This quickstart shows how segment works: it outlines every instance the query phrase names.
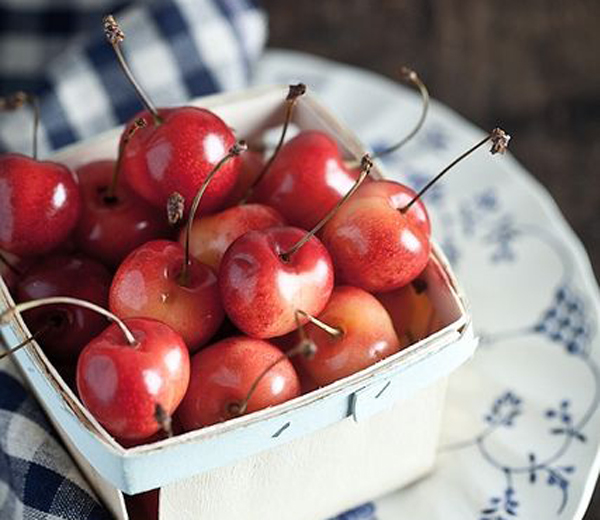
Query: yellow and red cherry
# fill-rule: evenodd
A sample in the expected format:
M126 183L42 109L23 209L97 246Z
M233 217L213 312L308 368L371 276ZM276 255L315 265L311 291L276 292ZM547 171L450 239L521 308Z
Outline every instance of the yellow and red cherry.
M316 346L316 352L312 358L298 358L298 363L302 365L306 374L320 387L348 376L368 367L400 350L399 341L389 314L375 297L362 289L350 286L336 286L328 303L316 320L311 317L311 321L304 326L304 332Z
M189 386L185 396L178 409L177 415L185 431L189 431L222 422L245 413L249 413L282 403L300 395L300 381L290 361L277 347L266 341L243 336L236 336L211 345L192 356Z
M248 231L266 229L285 225L283 217L274 209L261 204L244 204L231 207L218 213L201 217L194 221L190 237L190 254L199 261L209 266L218 272L221 260L225 252L234 241ZM179 239L180 243L184 245L186 237L186 230L182 229Z

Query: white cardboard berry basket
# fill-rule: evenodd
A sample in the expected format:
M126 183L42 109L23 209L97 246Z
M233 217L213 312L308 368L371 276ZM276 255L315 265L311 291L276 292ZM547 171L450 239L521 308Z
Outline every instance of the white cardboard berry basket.
M86 410L72 390L67 386L35 342L13 356L72 455L107 506L119 520L127 519L123 493L134 494L160 487L159 520L321 520L425 476L434 466L447 377L473 354L476 344L465 300L441 251L435 246L424 276L441 326L430 336L389 358L354 375L280 405L216 425L148 445L128 449L122 448ZM214 110L241 136L249 137L281 122L286 87L272 87L202 98L193 103ZM365 149L355 137L309 94L299 100L295 113L295 124L301 129L321 129L337 139L345 156L360 157ZM53 157L73 167L91 160L114 157L121 129L115 129L84 143L68 147ZM30 334L19 315L0 330L0 337L9 348L19 343ZM0 280L0 312L13 303L4 281ZM375 167L373 176L382 175Z

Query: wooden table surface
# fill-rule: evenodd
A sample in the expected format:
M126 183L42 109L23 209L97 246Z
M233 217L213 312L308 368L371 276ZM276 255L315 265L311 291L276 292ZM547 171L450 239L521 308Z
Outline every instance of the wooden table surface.
M483 128L492 128L500 123L513 137L511 151L527 169L547 187L589 252L597 277L600 273L600 37L600 1L506 0L502 2L487 0L383 0L368 2L364 0L339 0L291 2L262 0L270 18L270 45L309 52L376 71L394 79L401 65L408 65L418 71L434 96ZM598 488L585 520L600 520L600 492Z

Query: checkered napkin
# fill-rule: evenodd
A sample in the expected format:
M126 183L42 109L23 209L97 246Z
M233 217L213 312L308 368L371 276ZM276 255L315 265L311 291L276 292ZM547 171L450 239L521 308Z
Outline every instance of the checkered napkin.
M135 73L158 106L179 104L192 97L217 91L242 88L247 84L254 63L261 53L266 35L266 21L262 12L247 0L141 0L137 2L116 2L112 0L0 0L0 92L7 93L16 90L34 91L40 98L41 118L39 145L41 157L52 150L110 128L131 118L141 107L132 89L121 74L109 44L104 41L101 20L103 14L114 13L126 34L123 49ZM0 520L107 520L111 517L99 503L59 441L38 405L20 381L19 374L10 361L0 361ZM31 150L31 117L26 109L0 116L0 148L27 153Z

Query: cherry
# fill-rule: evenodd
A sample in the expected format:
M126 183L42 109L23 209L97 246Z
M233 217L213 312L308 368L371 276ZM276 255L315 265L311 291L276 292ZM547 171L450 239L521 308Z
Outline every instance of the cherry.
M117 189L112 196L110 192L111 182L119 163L111 160L101 160L85 164L76 170L80 183L83 200L82 213L75 234L78 247L88 255L98 259L109 266L115 267L134 249L151 240L169 237L170 228L163 212L158 211L141 198L121 179Z
M104 307L107 305L111 276L104 266L93 260L81 255L72 256L61 254L54 254L39 261L27 270L17 286L16 299L22 302L56 296L69 296L83 299ZM96 313L78 306L59 304L28 311L24 317L27 326L34 331L50 326L43 336L42 346L44 351L52 360L62 363L74 362L85 344L102 331L106 326L104 318Z
M385 309L374 296L359 288L348 286L338 286L334 290L328 303L317 319L310 317L310 323L304 326L305 334L316 344L316 353L311 359L299 357L299 362L313 381L320 387L353 374L399 351L399 341L396 335L391 318Z
M141 316L162 321L181 334L189 348L194 351L209 340L217 330L223 320L224 314L220 299L216 276L210 268L192 258L189 259L185 280L182 279L183 266L185 255L184 249L178 243L165 240L159 240L146 243L133 251L123 262L116 272L110 289L109 304L111 311L123 318L137 317Z
M368 155L362 159L360 176L348 193L333 206L325 217L309 232L293 227L278 227L248 232L237 239L228 249L222 259L219 274L219 284L224 307L228 316L241 331L252 337L268 338L285 335L295 329L297 325L295 311L300 308L311 314L316 314L322 310L328 300L333 288L333 277L331 259L328 252L315 235L335 214L344 203L358 188L370 171L372 164Z
M235 142L235 138L229 127L216 115L208 110L195 107L185 107L156 109L134 79L124 59L119 46L125 36L112 15L104 18L105 33L115 52L120 64L147 109L136 115L133 121L126 126L122 139L129 135L132 124L139 119L145 121L146 126L137 131L125 149L122 160L122 168L129 184L139 195L157 207L164 208L170 195L174 192L179 192L187 202L192 199L211 170ZM202 211L211 212L220 208L235 185L240 169L239 161L234 159L222 169L207 191Z
M233 189L229 194L223 205L224 208L228 208L241 202L249 191L264 168L265 164L264 158L261 152L250 149L240 157L240 169L236 184Z
M60 296L19 303L0 315L0 324L8 323L14 314L47 305L77 305L99 313L114 322L88 343L83 349L77 363L77 385L79 396L92 415L115 437L127 439L142 439L150 437L161 428L156 416L156 410L160 407L169 417L181 401L188 385L190 360L187 348L181 336L163 323L153 320L138 318L123 321L103 308L84 300Z
M37 160L35 138L34 141L34 159L20 154L10 153L0 155L0 248L19 256L30 256L45 253L57 247L67 238L76 224L80 211L80 196L76 178L68 168L55 162ZM0 100L0 108L16 108L32 97L19 93L13 96ZM34 136L39 116L36 109Z
M224 253L234 241L248 231L265 229L285 225L284 219L276 210L261 204L245 204L232 207L218 213L205 216L195 220L193 226L190 237L190 254L198 260L218 271ZM179 240L182 245L185 241L186 232L182 229Z
M224 315L215 273L207 266L190 256L189 237L195 215L205 192L221 167L246 149L245 142L235 144L210 172L192 202L187 225L185 248L178 243L164 240L160 241L151 241L136 249L126 258L116 272L110 291L109 303L112 311L122 317L142 316L157 319L166 323L181 334L191 350L194 351L208 341L216 332L223 320Z
M131 341L126 341L121 330L114 324L110 326L84 348L79 359L77 369L77 387L82 401L98 421L114 436L125 439L145 439L159 431L163 427L156 421L156 407L158 403L168 414L172 414L183 398L188 386L190 365L188 350L181 336L168 326L160 322L145 318L132 318L124 321L133 336Z
M432 300L429 295L427 283L419 277L409 284L393 291L375 294L375 296L385 308L391 317L398 337L403 347L427 337L441 327L441 323Z
M23 276L24 268L23 261L14 256L7 253L0 252L0 276L6 285L7 288L12 292L15 288L19 279Z
M191 362L190 383L188 390L177 412L178 416L185 431L190 431L230 419L244 413L249 413L284 402L300 395L300 385L296 372L287 357L275 346L265 341L242 336L236 336L211 345L194 355ZM253 386L256 381L255 390L251 392ZM250 391L252 395L247 399ZM239 410L244 406L243 412Z
M252 199L277 209L291 225L307 229L314 227L339 200L352 188L358 177L358 172L347 168L342 160L336 141L321 131L303 131L283 145L277 156L273 161L267 175L256 185Z
M427 265L430 251L430 224L426 209L421 200L422 195L449 170L462 159L487 142L492 141L492 153L505 151L509 137L502 130L497 129L446 167L417 194L409 188L393 181L378 181L365 184L358 189L355 197L342 207L324 227L321 236L323 242L331 254L336 268L336 274L341 282L357 286L371 292L384 292L403 286L415 279Z

